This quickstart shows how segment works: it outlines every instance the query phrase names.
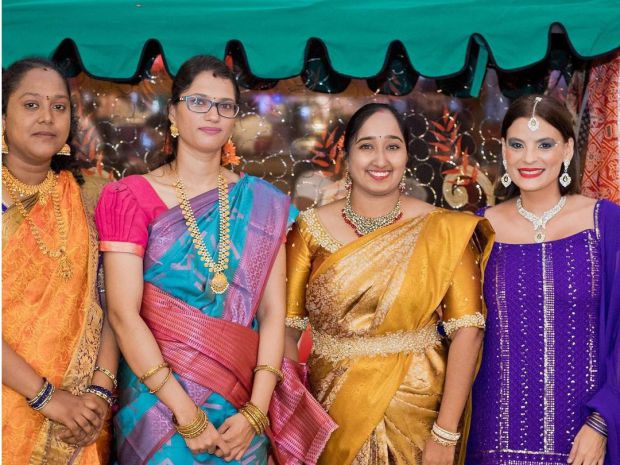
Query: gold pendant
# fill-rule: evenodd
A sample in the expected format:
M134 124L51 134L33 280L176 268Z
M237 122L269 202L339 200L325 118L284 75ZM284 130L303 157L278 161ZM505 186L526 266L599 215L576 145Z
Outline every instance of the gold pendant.
M218 294L223 294L228 289L229 285L228 281L225 275L221 272L216 272L213 278L212 278L210 286L213 293Z
M72 269L71 268L71 264L66 254L62 253L59 259L59 265L58 272L62 279L67 280L71 279L73 275Z

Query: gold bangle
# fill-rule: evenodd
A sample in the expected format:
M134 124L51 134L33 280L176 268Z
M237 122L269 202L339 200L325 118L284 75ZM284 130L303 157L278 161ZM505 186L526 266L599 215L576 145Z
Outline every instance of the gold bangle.
M113 387L115 390L118 386L118 381L115 375L109 370L103 367L97 366L95 366L94 371L98 371L102 373L108 377L112 382L113 383Z
M269 365L258 365L254 368L253 372L256 373L259 371L267 371L277 376L278 380L278 382L282 382L284 378L283 372L279 369L276 368Z
M168 372L163 380L159 385L152 389L149 389L149 393L154 394L158 392L166 383L170 377L172 373L172 369L170 368L168 368Z
M257 420L261 426L262 430L266 429L270 424L269 419L266 414L262 412L262 410L250 401L248 401L243 408L245 410Z
M243 408L242 407L239 411L246 419L254 431L255 431L256 435L261 435L263 432L258 422L252 417L248 411Z
M197 411L197 415L195 419L190 423L186 425L179 425L177 421L175 416L173 414L172 420L175 427L177 431L182 437L189 439L197 437L207 428L209 424L209 420L207 414L203 410L196 406Z
M153 367L146 372L141 376L139 378L140 383L144 384L144 381L148 378L156 373L160 370L164 368L169 367L168 363L164 361L156 366Z

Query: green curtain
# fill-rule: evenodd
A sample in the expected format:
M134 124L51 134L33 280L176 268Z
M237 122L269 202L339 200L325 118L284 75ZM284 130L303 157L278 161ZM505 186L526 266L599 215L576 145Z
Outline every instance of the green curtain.
M492 58L500 68L510 70L528 66L544 58L547 52L550 26L558 22L566 31L574 52L583 57L594 57L620 47L620 8L616 0L598 1L519 0L230 0L132 0L3 0L2 58L3 67L24 56L35 55L50 56L64 39L69 38L76 43L84 68L94 76L116 79L130 78L136 71L145 42L154 38L161 43L168 68L174 74L183 61L195 54L206 53L222 57L228 40L238 40L243 44L252 73L259 77L277 79L298 75L303 68L306 43L311 37L324 41L333 69L345 75L362 78L376 75L383 66L389 44L396 39L402 42L415 69L422 75L434 77L454 75L468 64L468 49L472 38L485 46L474 67L484 70L487 58Z

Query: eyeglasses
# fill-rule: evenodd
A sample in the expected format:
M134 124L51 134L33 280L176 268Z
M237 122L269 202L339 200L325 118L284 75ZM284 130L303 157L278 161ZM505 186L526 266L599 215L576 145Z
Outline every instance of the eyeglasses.
M178 101L185 101L188 109L193 112L198 113L207 113L215 105L218 114L222 117L231 119L236 117L240 109L239 105L231 101L222 101L218 102L201 95L188 95L179 97Z

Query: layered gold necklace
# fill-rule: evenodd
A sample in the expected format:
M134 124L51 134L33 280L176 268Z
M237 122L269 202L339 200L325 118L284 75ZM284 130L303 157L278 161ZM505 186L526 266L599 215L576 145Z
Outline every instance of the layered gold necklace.
M38 247L42 254L59 261L58 274L65 280L69 280L73 275L71 264L67 255L68 229L62 214L57 186L57 176L50 170L42 183L35 185L28 185L19 180L10 172L6 166L2 166L2 181L6 188L11 199L26 222L29 226L32 235ZM46 205L48 197L51 195L53 206L54 214L57 226L59 238L59 246L55 249L50 248L43 240L41 232L29 215L25 207L21 201L19 196L30 196L38 193L39 196L37 201L43 205Z
M393 209L386 214L378 217L366 217L358 214L354 210L351 203L351 196L349 192L346 198L345 206L342 210L342 216L345 222L353 229L357 236L361 237L374 231L398 221L402 216L400 197Z
M175 187L180 207L193 242L194 247L199 257L203 264L213 275L210 285L211 290L216 294L223 294L229 288L229 282L224 272L228 267L230 247L230 214L227 184L221 172L218 176L218 195L219 213L220 217L219 222L218 257L217 262L212 258L208 251L203 238L197 224L195 216L185 191L183 182L178 176L174 185Z

